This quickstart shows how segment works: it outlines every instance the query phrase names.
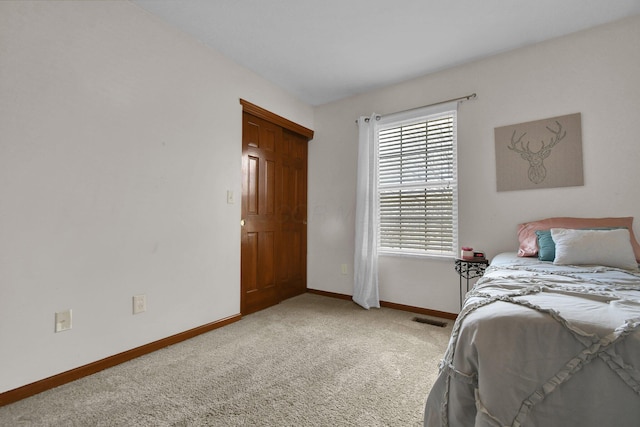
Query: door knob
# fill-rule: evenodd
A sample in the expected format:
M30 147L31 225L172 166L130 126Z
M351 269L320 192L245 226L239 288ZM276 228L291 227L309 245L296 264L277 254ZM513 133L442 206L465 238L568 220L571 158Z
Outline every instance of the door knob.
M240 224L243 228L245 225L245 220L243 219L241 219Z

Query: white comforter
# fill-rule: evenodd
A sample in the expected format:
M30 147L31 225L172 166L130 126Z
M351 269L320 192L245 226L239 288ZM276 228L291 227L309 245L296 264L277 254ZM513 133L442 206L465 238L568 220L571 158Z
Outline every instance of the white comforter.
M558 266L532 258L521 258L511 253L498 255L469 294L454 326L448 349L441 364L440 374L428 398L425 410L424 426L530 426L549 427L556 426L605 427L640 426L640 274L616 269L594 266Z

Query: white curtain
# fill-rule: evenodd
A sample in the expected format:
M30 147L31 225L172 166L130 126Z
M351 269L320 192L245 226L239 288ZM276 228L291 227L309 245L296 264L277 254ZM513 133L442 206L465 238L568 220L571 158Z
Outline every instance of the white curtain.
M378 254L377 250L378 232L378 226L377 205L378 201L377 180L377 157L378 143L376 114L369 117L360 117L358 121L359 133L356 199L356 221L354 271L354 284L353 301L367 309L372 307L379 308L378 277Z

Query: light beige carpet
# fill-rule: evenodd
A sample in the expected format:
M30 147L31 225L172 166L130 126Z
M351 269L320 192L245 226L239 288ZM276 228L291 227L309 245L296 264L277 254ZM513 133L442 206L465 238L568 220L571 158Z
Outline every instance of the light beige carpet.
M435 378L439 361L444 353L453 321L444 328L414 321L415 314L386 308L364 310L352 302L311 294L304 294L265 310L245 317L238 322L27 399L0 408L0 426L422 426L424 403Z

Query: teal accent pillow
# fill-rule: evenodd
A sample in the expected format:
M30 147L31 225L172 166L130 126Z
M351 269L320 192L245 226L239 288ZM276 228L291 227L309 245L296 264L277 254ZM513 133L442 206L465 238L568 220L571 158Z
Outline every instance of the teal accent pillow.
M552 238L550 230L539 230L535 232L537 237L539 251L538 252L538 259L542 261L549 261L553 262L555 258L555 244Z
M534 232L537 236L538 248L539 248L538 255L538 259L542 261L549 261L553 262L555 259L555 243L552 238L550 230L539 230ZM627 229L627 227L595 227L591 228L587 228L584 230L607 230L620 229L622 228Z

